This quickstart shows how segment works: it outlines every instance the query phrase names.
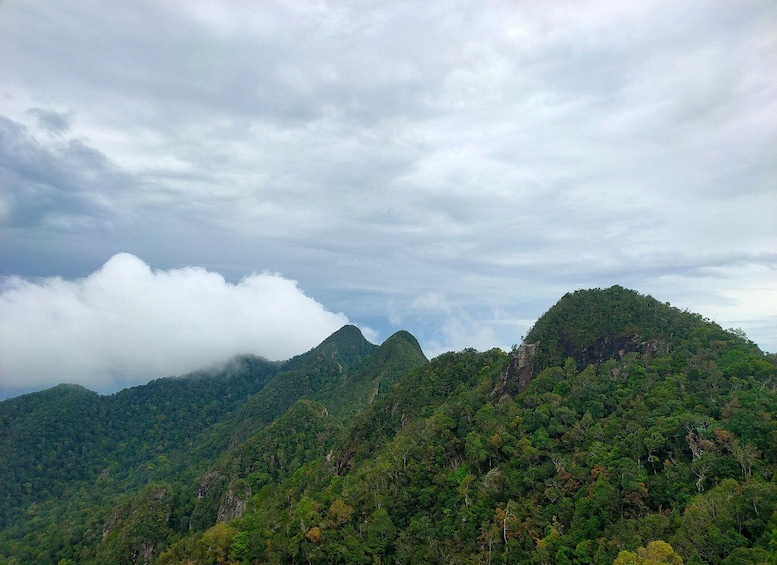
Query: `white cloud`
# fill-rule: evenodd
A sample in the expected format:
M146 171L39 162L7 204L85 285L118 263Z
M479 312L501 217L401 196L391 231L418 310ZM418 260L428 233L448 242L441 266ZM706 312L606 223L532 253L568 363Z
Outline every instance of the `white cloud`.
M447 351L456 351L468 348L472 348L483 351L498 347L504 350L509 350L512 344L503 341L499 331L501 324L496 320L490 319L474 318L462 310L454 314L444 317L440 334L425 344L424 350L428 357L431 358ZM518 342L518 331L525 333L525 329L516 327L523 324L528 328L529 324L519 322L511 325L510 329L516 332L513 342Z
M299 289L296 282L273 274L254 274L233 285L216 273L193 267L156 272L134 255L121 253L114 256L97 271L84 278L71 281L56 277L33 281L12 277L5 280L0 295L0 311L3 321L3 331L0 335L0 389L41 388L63 382L74 382L99 391L112 391L124 386L146 382L152 378L204 368L240 353L258 354L273 360L285 359L308 350L348 322L344 315L330 312Z

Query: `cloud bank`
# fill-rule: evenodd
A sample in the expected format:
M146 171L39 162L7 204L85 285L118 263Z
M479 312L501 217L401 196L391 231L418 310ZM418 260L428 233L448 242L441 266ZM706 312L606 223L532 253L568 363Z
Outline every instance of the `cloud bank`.
M97 271L82 279L70 280L54 277L32 281L13 276L4 280L0 296L0 315L4 321L0 338L0 389L42 388L64 382L76 383L101 392L111 392L125 386L143 383L153 378L201 369L240 353L252 353L274 360L285 359L308 350L348 322L344 315L330 312L299 289L296 282L273 274L253 274L232 285L217 273L194 267L156 272L134 255L121 253L114 256Z

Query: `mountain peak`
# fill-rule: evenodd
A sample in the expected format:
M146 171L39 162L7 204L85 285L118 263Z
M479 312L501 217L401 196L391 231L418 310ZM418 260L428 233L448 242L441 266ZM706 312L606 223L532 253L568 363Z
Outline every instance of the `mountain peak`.
M402 341L407 343L420 354L424 355L420 345L416 338L409 332L404 330L400 330L391 335L382 345L381 348L387 344L397 341Z
M407 331L399 331L392 335L359 363L337 380L331 382L315 397L328 407L332 413L342 415L352 413L362 408L384 392L412 370L428 362L415 337Z
M336 341L340 342L349 341L359 341L363 340L366 341L361 331L357 326L350 324L346 324L328 337L320 344L322 345Z
M358 327L349 324L344 326L332 334L310 352L315 356L322 355L332 359L336 359L341 365L342 369L349 367L377 349L376 345L371 343L365 339L361 331Z
M650 296L617 285L604 289L599 288L576 291L565 295L538 320L526 336L525 343L539 343L539 353L534 361L538 369L563 363L570 356L582 365L616 357L623 352L637 351L654 346L657 341L673 342L688 336L690 332L703 330L708 334L724 340L733 336L714 323L696 314L680 310Z

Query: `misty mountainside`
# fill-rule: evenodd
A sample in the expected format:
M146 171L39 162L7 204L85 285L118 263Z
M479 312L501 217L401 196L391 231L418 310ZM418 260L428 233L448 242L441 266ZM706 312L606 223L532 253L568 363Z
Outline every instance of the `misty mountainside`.
M514 351L465 349L426 360L413 335L399 331L379 346L368 343L354 326L345 326L313 350L281 364L242 356L218 371L156 381L106 397L68 385L0 402L0 560L9 563L235 563L520 563L553 564L711 563L723 565L777 563L777 358L762 352L739 331L727 330L702 317L618 286L568 293L538 321Z

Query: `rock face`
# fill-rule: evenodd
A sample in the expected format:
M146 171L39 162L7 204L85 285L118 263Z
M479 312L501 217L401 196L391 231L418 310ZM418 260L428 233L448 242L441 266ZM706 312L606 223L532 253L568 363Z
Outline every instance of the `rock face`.
M643 340L641 335L636 333L624 336L601 338L584 350L576 355L576 361L584 367L590 364L599 365L610 359L619 359L629 353L639 353L646 359L655 356L662 342L656 340ZM540 342L528 343L523 342L514 352L507 369L501 376L491 395L492 400L498 399L500 403L511 398L527 389L535 373L534 357L539 353Z
M539 349L539 343L522 343L513 354L507 369L502 375L491 396L493 398L497 398L502 402L526 390L530 383L533 376L533 369L532 360Z
M245 511L248 500L251 495L251 489L246 485L240 485L241 488L237 487L228 489L222 500L218 513L217 522L221 522L228 521L241 516Z
M619 359L628 353L636 353L641 354L644 358L649 358L655 355L658 345L658 340L652 340L644 341L641 335L636 333L624 336L601 338L583 352L579 360L584 367L590 364L600 365L605 361L611 359Z
M198 489L197 498L201 500L212 491L217 484L223 480L220 474L216 471L211 471L204 476Z
M98 562L114 562L116 555L127 556L132 563L141 564L149 564L157 552L158 546L173 532L169 528L173 511L173 494L170 486L148 486L141 495L119 505L103 527L102 544L98 551Z

